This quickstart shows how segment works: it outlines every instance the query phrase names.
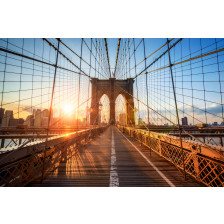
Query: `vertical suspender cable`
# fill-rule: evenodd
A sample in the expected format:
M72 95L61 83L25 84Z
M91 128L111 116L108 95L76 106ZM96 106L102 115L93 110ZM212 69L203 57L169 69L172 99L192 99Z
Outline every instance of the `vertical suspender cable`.
M146 85L147 99L147 115L148 127L148 129L150 124L149 123L149 114L148 99L148 76L146 66L147 66L146 63L146 58L145 45L145 41L143 37L143 41L144 53L145 65L146 73L146 77L145 75L146 79Z
M50 108L48 116L48 122L47 135L45 143L44 155L43 162L42 174L41 179L41 183L43 182L44 174L45 164L46 152L48 140L49 131L51 119L52 111L52 107L53 103L54 93L56 78L58 63L59 47L60 45L60 40L59 38L58 43L57 49L58 49L56 52L56 59L54 75L52 91L51 98Z
M108 48L107 44L107 40L105 37L104 40L106 49L107 57L108 65L110 77L111 78L110 64L109 59Z
M140 118L139 107L138 91L138 85L137 81L138 77L136 77L136 81L135 79L136 82L137 96L138 101L137 99L138 102L138 118ZM134 55L135 69L135 76L137 72L136 69L136 59L135 50L136 52L135 43L135 38L134 41ZM138 120L139 122L139 119Z
M184 158L185 160L184 155L182 141L181 131L180 124L178 109L177 104L176 95L173 76L172 66L170 52L169 41L167 37L168 56L169 58L169 64L171 77L173 90L175 105L176 113L178 124L179 133L179 137L181 145L182 156L183 164L184 178L186 179L185 165Z
M116 76L116 71L117 67L118 57L120 45L121 38L118 38L118 44L117 51L116 60L115 67L114 76Z
M81 77L81 71L82 59L81 60L82 56L83 40L83 37L81 40L81 52L80 63L80 67L79 80L78 95L78 103L77 114L76 119L77 127L78 129L79 121L78 123L79 114L79 110L80 96L80 83L81 79L80 81Z
M89 100L87 102L86 120L86 125L87 127L87 123L88 119L87 118L89 113L89 109L88 104L89 106ZM92 42L91 40L91 44L90 57L90 65L89 72L89 76L90 78L91 76L90 77L91 71L91 58L92 46ZM89 99L89 97L90 83L91 79L89 78L88 89L88 100Z

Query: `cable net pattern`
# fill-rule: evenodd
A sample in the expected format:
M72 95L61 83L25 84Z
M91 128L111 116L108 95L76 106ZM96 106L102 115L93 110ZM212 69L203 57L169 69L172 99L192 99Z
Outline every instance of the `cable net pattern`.
M0 98L1 102L0 115L1 153L24 148L27 143L41 144L45 142L47 148L48 139L55 136L105 125L110 123L110 96L103 95L98 103L99 109L96 125L90 125L90 120L92 96L92 78L107 80L113 79L120 80L133 80L133 94L124 92L115 99L115 116L116 124L146 131L150 133L156 132L178 137L180 142L179 148L172 146L165 142L159 142L153 138L149 139L150 147L194 177L209 186L222 186L223 164L211 158L206 158L196 153L186 151L183 146L186 142L194 141L196 145L206 147L223 155L223 137L224 126L223 107L224 39L220 38L199 39L165 38L110 38L82 38L64 39L46 38L38 39L32 38L10 39L0 38ZM134 120L130 114L131 110L134 115Z

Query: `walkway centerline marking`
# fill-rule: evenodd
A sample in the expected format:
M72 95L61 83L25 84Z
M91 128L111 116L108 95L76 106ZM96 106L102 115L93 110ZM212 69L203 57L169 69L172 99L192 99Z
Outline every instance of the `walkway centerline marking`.
M111 160L110 177L110 187L119 187L119 180L117 171L116 162L116 154L114 140L114 133L112 128L112 132L111 147Z
M161 172L148 158L134 145L122 132L118 129L119 131L128 141L140 154L148 163L148 164L152 166L157 173L170 185L168 186L175 187L175 185Z

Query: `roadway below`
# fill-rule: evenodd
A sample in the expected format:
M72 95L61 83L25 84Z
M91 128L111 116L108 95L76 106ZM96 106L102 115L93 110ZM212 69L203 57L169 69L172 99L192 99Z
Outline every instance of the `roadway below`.
M169 162L152 151L151 154L149 149L132 140L126 135L120 132L116 127L110 126L106 131L83 147L71 158L59 165L58 169L48 175L41 185L39 181L32 182L29 186L59 186L94 187L157 187L197 187L203 186L192 178L188 176L186 180L173 164Z

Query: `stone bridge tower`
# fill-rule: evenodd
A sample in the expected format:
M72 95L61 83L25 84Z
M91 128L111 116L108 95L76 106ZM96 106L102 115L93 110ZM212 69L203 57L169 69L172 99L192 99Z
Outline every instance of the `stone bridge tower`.
M95 78L92 78L91 82L92 84L92 97L91 106L90 119L90 123L91 125L98 124L98 120L99 116L98 117L99 109L99 102L102 96L105 94L108 96L110 103L110 122L112 125L115 121L115 101L118 95L121 94L125 98L126 104L126 124L130 126L135 124L134 113L133 87L134 80L132 78L125 80L116 80L115 78L111 78L108 80L103 80Z

